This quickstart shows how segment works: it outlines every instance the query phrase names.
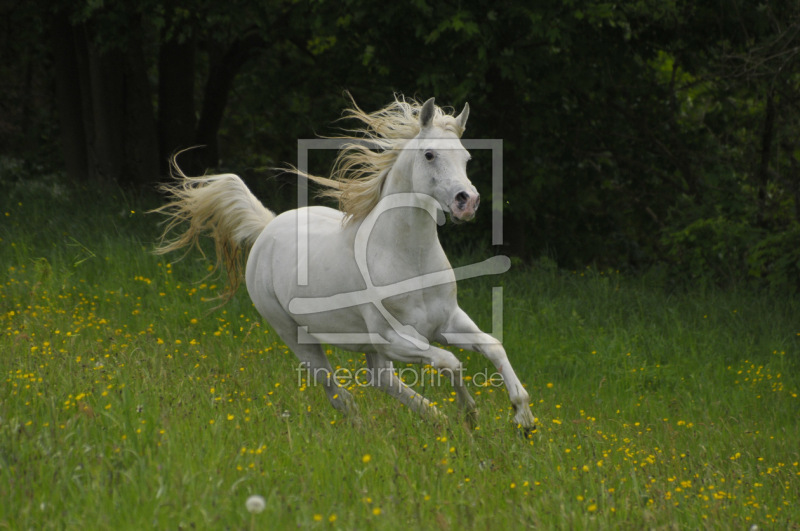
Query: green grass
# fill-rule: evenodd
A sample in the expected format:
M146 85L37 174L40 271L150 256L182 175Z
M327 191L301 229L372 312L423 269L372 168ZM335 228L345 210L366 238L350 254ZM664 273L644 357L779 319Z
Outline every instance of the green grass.
M298 380L297 360L258 316L243 289L230 304L214 310L218 279L205 277L207 265L196 253L173 264L149 253L158 228L139 200L66 188L56 195L48 185L29 191L6 185L0 217L0 345L0 527L14 529L270 529L293 528L346 529L419 527L423 529L600 528L797 528L800 524L800 398L800 303L755 293L713 291L669 293L643 278L629 278L612 271L559 271L545 261L530 269L516 267L507 275L463 282L459 293L462 305L484 329L491 329L491 286L503 285L505 344L518 375L527 384L539 428L531 440L524 440L513 426L504 388L470 384L481 412L477 429L462 422L449 387L427 385L423 391L450 417L445 425L428 424L374 389L352 388L361 411L361 424L354 424L329 406L322 390ZM363 366L363 355L331 350L333 365L354 371ZM493 372L479 355L462 352L469 375ZM267 499L264 513L249 515L244 501L254 493Z

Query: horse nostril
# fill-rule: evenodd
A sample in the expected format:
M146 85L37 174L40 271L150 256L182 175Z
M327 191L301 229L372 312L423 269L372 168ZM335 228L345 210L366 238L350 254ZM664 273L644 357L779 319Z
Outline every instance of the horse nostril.
M457 194L455 198L458 203L461 204L465 204L467 201L469 197L467 193L463 191Z

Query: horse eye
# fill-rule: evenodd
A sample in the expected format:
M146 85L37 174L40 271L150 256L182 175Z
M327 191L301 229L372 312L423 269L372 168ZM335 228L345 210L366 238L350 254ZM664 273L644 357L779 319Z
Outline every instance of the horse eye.
M435 158L435 156L433 152L429 150L427 151L426 151L424 155L426 159L426 160L431 161Z

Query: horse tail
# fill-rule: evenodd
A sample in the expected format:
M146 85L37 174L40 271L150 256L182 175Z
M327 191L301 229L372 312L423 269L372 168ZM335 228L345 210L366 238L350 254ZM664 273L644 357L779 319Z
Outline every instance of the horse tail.
M215 242L216 256L215 270L224 267L227 278L227 285L220 297L225 302L231 298L239 287L243 274L245 256L261 232L274 219L275 214L266 208L249 190L241 178L233 174L212 175L200 177L188 177L182 172L173 158L171 164L176 182L159 186L160 190L166 193L170 199L168 203L152 211L166 215L165 227L154 253L164 254L184 248L199 247L199 237L205 233ZM177 227L188 222L188 226L182 233Z

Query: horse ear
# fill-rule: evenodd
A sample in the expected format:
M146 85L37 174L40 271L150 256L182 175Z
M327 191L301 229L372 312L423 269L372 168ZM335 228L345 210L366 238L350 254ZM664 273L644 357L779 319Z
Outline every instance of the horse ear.
M435 112L435 106L434 102L435 98L432 97L425 102L422 107L420 113L420 125L422 129L429 127L432 123Z
M456 121L460 129L464 130L466 126L467 118L468 120L470 108L468 103L466 103L461 113L456 117Z

